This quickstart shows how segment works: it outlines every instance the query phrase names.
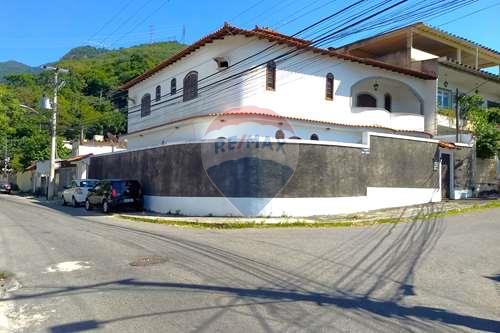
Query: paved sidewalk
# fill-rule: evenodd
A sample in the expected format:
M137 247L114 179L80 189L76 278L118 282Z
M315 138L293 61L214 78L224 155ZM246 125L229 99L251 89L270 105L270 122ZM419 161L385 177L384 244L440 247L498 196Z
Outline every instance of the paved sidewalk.
M319 216L299 218L291 217L267 218L212 217L192 217L172 215L163 215L150 212L130 213L118 213L117 216L125 219L149 222L170 224L215 225L240 225L243 227L246 225L291 225L295 224L306 225L331 225L335 226L380 223L389 223L402 222L414 219L425 218L448 215L453 215L472 210L500 207L500 199L483 200L475 199L457 200L402 207L350 214L330 216Z

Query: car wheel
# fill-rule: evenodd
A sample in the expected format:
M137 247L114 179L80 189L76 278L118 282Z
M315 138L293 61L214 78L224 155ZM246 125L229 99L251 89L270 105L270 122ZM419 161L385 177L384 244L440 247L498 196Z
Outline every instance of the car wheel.
M109 209L109 205L107 201L108 200L104 200L102 204L102 209L103 213L108 214L110 212Z
M76 208L77 207L79 206L78 202L76 201L75 197L72 197L72 206Z
M92 210L92 206L89 201L90 200L86 199L85 204L85 209L88 211Z

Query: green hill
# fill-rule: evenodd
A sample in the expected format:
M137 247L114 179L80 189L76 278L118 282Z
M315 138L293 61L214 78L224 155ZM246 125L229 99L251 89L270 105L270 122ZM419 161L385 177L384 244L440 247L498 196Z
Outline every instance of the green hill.
M127 132L126 106L127 102L125 94L117 94L116 90L122 84L156 65L163 60L182 50L185 46L176 42L162 42L112 50L101 49L88 46L79 47L71 50L59 60L50 64L69 69L70 73L59 76L66 83L59 94L58 134L60 141L76 139L82 136L89 138L96 134L107 134L120 135ZM53 87L53 73L49 71L36 71L28 66L14 62L8 62L8 64L0 67L0 71L4 76L4 81L0 83L0 145L7 141L16 143L12 148L14 169L18 170L28 165L34 160L48 159L48 150L41 147L48 147L48 113L39 109L39 117L19 107L20 103L36 108L42 95L51 96ZM62 149L58 156L65 156Z
M61 60L79 59L92 58L105 53L109 52L109 50L104 48L98 48L90 46L80 46L82 47L73 48L62 57Z
M32 73L36 73L40 71L38 68L32 67L22 63L16 61L10 60L12 61L0 62L0 80L1 80L6 76L11 74Z
M74 72L86 77L91 76L89 84L86 89L87 93L97 95L103 87L107 91L117 87L127 81L151 68L163 60L182 50L185 46L176 42L162 42L158 43L146 44L115 50L95 49L92 52L88 47L73 49L72 51L77 50L81 50L76 52L70 52L69 54L81 54L82 50L87 50L87 56L83 57L68 57L68 54L62 58L59 62L60 66L68 68ZM98 85L100 87L93 87L94 85ZM94 89L98 88L99 92Z

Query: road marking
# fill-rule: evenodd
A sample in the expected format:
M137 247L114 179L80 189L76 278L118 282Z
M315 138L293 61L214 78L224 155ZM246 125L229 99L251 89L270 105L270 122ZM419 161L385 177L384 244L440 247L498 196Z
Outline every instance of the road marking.
M47 273L60 272L70 272L80 270L87 269L91 267L89 262L79 261L70 261L66 262L62 262L48 267L45 272Z

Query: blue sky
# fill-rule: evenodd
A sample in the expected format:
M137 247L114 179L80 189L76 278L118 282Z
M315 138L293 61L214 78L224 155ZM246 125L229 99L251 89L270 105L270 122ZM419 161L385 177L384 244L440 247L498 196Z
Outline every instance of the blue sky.
M33 66L56 60L73 47L89 44L115 48L150 42L151 38L155 41L176 39L181 41L185 27L185 42L190 43L211 32L227 21L242 27L251 27L257 24L264 26L279 27L278 31L292 33L345 5L345 1L311 0L285 0L209 1L193 0L189 1L173 0L87 0L83 1L51 0L46 1L34 0L3 0L0 15L0 61L16 60ZM480 0L474 4L426 22L448 31L500 51L500 22L500 0ZM491 8L447 24L446 23L486 7ZM308 15L292 20L302 14L315 8L319 8Z

